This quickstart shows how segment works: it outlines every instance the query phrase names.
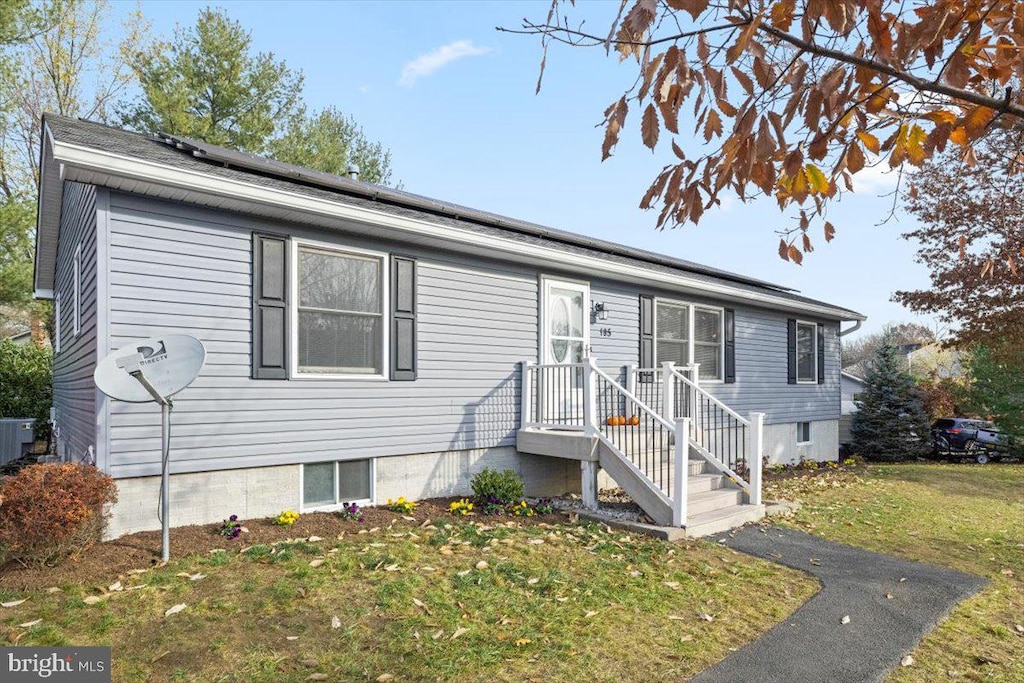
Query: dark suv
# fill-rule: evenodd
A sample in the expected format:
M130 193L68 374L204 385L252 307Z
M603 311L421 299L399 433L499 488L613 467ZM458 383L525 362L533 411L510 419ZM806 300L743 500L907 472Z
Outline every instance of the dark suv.
M1009 441L1006 435L1002 434L994 424L984 420L965 418L943 418L935 421L931 427L934 454L938 457L947 456L965 456L973 459L980 464L987 463L991 456L999 458L1009 454Z

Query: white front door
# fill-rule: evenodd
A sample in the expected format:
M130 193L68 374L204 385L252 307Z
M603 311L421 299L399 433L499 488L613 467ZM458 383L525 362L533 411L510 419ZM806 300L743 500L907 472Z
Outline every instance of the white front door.
M544 278L543 282L542 339L541 363L551 365L566 365L582 363L589 350L589 310L590 298L589 285L585 283L557 280ZM582 369L566 368L546 372L542 391L545 421L565 424L569 426L582 426L583 402Z

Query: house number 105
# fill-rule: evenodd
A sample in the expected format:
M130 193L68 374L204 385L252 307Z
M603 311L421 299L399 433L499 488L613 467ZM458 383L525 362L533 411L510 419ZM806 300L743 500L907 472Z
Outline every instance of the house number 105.
M601 337L611 337L612 335L612 329L610 328L604 327L606 328L600 328L599 333Z

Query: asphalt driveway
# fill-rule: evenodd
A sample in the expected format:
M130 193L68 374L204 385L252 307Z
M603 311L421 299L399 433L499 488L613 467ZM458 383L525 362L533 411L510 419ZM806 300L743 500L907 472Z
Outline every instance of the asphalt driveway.
M715 538L735 550L809 572L822 582L822 590L786 620L718 664L690 679L691 683L743 683L751 680L766 683L855 683L882 681L955 604L981 590L988 583L985 579L944 568L850 547L793 530L753 525Z

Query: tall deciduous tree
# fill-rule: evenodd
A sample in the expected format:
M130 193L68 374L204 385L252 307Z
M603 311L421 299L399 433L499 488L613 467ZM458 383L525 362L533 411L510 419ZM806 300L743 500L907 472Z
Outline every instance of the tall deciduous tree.
M855 452L871 459L899 460L923 456L930 451L929 422L922 404L922 394L907 371L897 347L891 339L885 339L869 365L861 398L855 402L858 410L853 417L851 428Z
M643 143L653 150L667 142L675 158L657 176L639 205L645 209L660 205L659 228L695 223L728 192L744 201L761 195L773 197L788 218L780 222L779 256L799 263L813 248L810 227L820 224L825 241L836 233L827 209L875 157L890 167L916 166L952 146L970 163L974 163L974 145L989 134L996 119L1024 119L1024 98L1015 86L1024 80L1024 3L1004 0L790 0L624 0L607 31L590 32L566 7L572 1L553 0L545 22L525 22L520 32L541 36L545 56L541 63L542 76L551 42L603 49L638 65L634 84L605 110L603 158L609 158L633 111ZM590 4L576 11L593 11Z
M936 314L953 328L960 345L986 344L991 348L1003 350L1002 341L1016 339L1020 347L1024 338L1024 265L1017 262L1024 253L1024 161L1015 150L1024 144L1024 122L1011 127L1003 127L977 146L976 157L984 172L961 163L955 154L947 154L936 158L913 176L912 187L905 202L907 210L918 219L920 227L905 234L906 238L919 242L917 260L930 270L931 288L896 292L894 299L915 311Z
M251 34L240 23L229 18L224 11L207 8L200 11L196 25L188 28L176 27L172 42L158 41L130 56L131 64L140 82L143 97L122 112L123 122L132 127L150 132L163 131L196 138L215 144L257 153L265 153L280 121L289 120L299 105L304 76L269 53L253 53Z
M4 20L0 20L0 305L25 306L31 301L32 246L34 241L41 117L45 111L106 121L112 104L132 82L133 76L118 57L118 50L135 50L145 29L139 14L130 14L117 40L111 40L109 3L105 0L47 0L34 4L3 0Z
M884 326L881 332L865 335L848 342L844 340L842 348L842 364L844 368L865 363L875 356L878 350L886 339L891 341L898 346L910 344L926 344L936 341L936 335L931 329L916 323L889 323Z

